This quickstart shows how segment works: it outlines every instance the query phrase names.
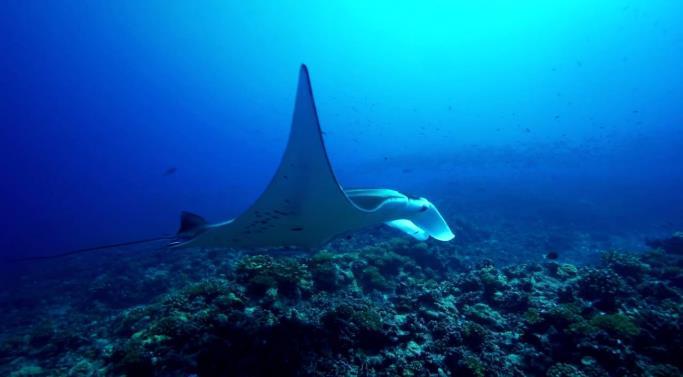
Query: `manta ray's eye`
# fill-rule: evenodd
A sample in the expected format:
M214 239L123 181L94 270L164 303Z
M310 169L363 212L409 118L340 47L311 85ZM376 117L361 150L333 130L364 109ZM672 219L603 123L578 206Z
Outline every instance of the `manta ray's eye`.
M428 207L426 205L422 205L420 209L420 212L424 212L427 211Z

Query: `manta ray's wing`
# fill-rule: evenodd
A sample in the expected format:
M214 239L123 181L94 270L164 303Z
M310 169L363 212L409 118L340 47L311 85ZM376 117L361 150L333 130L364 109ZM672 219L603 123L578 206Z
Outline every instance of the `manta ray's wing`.
M289 246L316 247L341 232L358 227L363 221L363 211L350 202L339 185L330 165L323 141L307 68L301 65L294 112L288 143L283 157L275 175L263 193L249 209L232 221L210 226L202 234L183 244L185 246L233 246L238 247Z

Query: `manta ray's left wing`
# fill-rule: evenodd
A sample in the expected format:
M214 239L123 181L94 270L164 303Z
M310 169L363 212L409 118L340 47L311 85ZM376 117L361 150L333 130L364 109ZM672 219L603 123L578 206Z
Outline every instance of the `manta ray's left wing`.
M277 171L266 189L250 208L234 220L210 226L198 236L183 244L183 246L225 246L248 247L271 246L290 246L316 247L342 231L352 229L362 224L363 211L350 202L337 181L329 162L323 141L307 68L301 65L294 113L287 147Z

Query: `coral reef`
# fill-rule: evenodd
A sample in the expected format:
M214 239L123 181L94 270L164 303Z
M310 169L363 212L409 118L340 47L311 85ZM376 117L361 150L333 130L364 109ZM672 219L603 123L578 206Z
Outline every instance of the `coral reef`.
M121 258L108 268L89 259L75 260L90 271L71 281L57 274L51 284L59 286L63 299L52 297L46 284L41 294L33 282L2 299L7 303L0 341L0 374L11 376L267 376L544 376L678 376L683 368L682 305L681 287L683 266L675 254L660 252L637 253L605 252L599 265L577 265L553 260L500 266L484 258L470 264L455 250L464 246L386 238L374 234L336 241L315 254L247 255L232 251L206 251L161 258L158 253L141 258ZM16 295L35 295L29 304L17 299Z
M647 245L655 249L661 249L666 252L674 254L683 255L683 232L675 232L671 237L662 239L651 239L646 241Z

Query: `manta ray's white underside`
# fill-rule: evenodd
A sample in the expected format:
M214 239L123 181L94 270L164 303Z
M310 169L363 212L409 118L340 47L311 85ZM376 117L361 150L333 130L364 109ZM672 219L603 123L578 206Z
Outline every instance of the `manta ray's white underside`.
M199 216L184 213L178 239L172 243L171 247L235 247L246 248L292 246L307 248L316 248L338 235L372 225L384 223L401 230L420 240L430 237L443 241L451 240L454 236L435 206L423 198L412 198L390 189L363 189L343 190L333 172L324 145L307 68L301 65L294 113L287 147L276 173L266 189L250 208L235 219L215 224L206 224Z

